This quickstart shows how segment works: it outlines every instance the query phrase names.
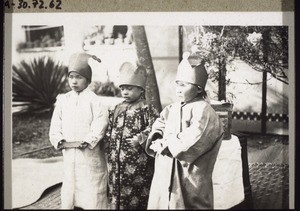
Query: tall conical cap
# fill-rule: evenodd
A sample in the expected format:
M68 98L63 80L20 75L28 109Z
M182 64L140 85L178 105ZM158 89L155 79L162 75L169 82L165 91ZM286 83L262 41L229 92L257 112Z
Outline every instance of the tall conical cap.
M122 64L120 68L119 81L119 87L122 85L131 85L138 86L144 89L145 89L146 79L146 69L142 66L135 66L131 63L130 62L126 62Z
M92 72L91 68L88 63L89 58L92 57L88 54L79 52L81 53L78 53L72 54L69 60L68 73L68 74L71 72L75 72L81 75L86 78L87 78L88 81L91 82L92 76Z
M181 81L190 83L201 86L204 89L208 78L208 76L204 63L202 63L193 68L188 60L190 53L188 52L184 52L183 54L183 58L179 65L178 66L176 78L176 81Z

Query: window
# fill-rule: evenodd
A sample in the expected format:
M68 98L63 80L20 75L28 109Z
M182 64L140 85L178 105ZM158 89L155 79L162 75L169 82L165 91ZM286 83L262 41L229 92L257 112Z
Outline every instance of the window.
M58 47L60 48L65 45L64 44L64 33L63 26L50 26L44 25L34 26L30 26L24 25L22 27L25 33L26 37L26 42L19 45L17 50L24 50L33 49L42 51L46 49Z
M110 25L112 26L107 25L103 26L99 25L100 26L94 26L89 29L85 35L83 48L86 50L96 46L103 45L131 45L133 40L131 28L125 25Z

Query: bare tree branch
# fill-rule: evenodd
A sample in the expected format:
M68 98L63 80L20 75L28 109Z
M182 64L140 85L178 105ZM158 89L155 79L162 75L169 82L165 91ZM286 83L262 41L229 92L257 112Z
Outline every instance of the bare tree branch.
M219 37L220 39L222 37L224 32L225 26L223 26L220 34Z

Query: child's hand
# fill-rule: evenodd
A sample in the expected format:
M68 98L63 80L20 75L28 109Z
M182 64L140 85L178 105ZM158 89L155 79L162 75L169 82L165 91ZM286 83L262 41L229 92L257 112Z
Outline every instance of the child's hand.
M139 144L139 142L141 138L141 137L136 135L131 138L128 138L126 139L132 147L137 147Z
M157 140L153 141L149 148L158 153L161 153L164 148L163 145L162 141L164 140L162 139L155 139Z
M81 142L79 146L77 147L80 149L85 149L88 145L88 143L86 142Z

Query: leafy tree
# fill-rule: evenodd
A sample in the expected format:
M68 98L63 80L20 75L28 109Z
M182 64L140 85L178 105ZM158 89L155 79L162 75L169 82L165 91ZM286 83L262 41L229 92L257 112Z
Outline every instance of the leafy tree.
M273 77L282 82L288 85L288 78L284 70L288 68L288 28L284 26L195 26L193 32L190 36L191 50L194 55L208 62L212 66L218 70L210 75L213 81L218 81L219 85L218 92L218 96L219 100L226 100L226 84L230 83L230 79L226 79L227 70L225 66L229 64L237 57L238 57L250 65L255 70L268 73Z
M254 34L261 33L261 39L256 42L252 43L250 38L247 40L251 42L246 42L243 45L244 48L240 50L241 58L250 65L257 71L264 71L268 73L273 77L282 82L289 85L288 78L284 70L288 68L288 27L284 26L251 26L246 29Z
M238 57L250 65L255 70L263 73L262 86L262 106L261 117L262 121L261 128L261 133L266 133L266 125L267 119L266 115L267 109L267 74L270 74L274 78L288 85L288 78L285 72L288 67L288 27L284 26L196 26L194 35L192 35L192 41L193 45L191 49L197 56L215 66L218 71L210 75L214 81L218 81L218 96L219 100L226 100L226 84L230 83L230 79L226 79L227 70L225 66L229 64L237 57Z

